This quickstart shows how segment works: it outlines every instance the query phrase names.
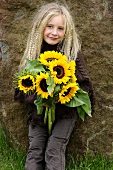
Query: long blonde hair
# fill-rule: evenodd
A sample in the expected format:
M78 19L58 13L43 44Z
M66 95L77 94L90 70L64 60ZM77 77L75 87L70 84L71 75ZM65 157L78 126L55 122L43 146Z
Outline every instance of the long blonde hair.
M52 17L60 14L63 15L65 23L65 34L61 49L59 50L62 51L67 56L69 61L72 59L76 59L77 55L77 53L80 49L80 42L78 36L78 35L76 32L74 23L71 15L68 9L64 6L60 4L56 3L48 3L40 8L40 9L35 16L33 22L32 29L28 37L27 44L24 54L20 63L20 69L24 68L26 66L26 62L25 58L29 58L27 59L32 60L38 58L40 58L39 57L41 50L43 39L43 32L48 22Z

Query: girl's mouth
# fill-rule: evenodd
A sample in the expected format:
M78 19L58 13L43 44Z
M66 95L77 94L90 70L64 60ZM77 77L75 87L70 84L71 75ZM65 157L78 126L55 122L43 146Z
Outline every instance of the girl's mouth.
M52 37L48 37L52 40L57 40L57 38Z

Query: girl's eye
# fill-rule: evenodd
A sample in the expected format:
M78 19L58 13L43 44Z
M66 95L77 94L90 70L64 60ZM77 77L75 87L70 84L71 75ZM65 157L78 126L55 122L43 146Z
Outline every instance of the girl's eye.
M60 30L64 30L65 29L61 27L57 28Z
M49 28L52 28L52 26L50 25L46 26Z

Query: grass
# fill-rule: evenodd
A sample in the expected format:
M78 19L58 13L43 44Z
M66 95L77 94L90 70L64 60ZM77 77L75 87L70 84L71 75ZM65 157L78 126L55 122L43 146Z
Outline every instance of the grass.
M0 127L0 170L24 170L25 158L26 154L25 151L21 151L18 149L15 150L9 142L8 139L8 137L4 134L2 129Z
M79 157L80 158L76 158L76 160L72 157L70 157L70 161L66 170L113 170L113 157L109 158L105 157L103 154L97 153L99 154L94 155L96 154L89 154L91 155L87 154L85 155L84 159Z
M0 170L24 170L25 168L24 169L26 154L26 152L18 149L15 150L8 141L8 137L4 134L2 129L0 127ZM91 154L93 155L86 154L84 158L85 159L78 157L77 156L75 160L74 157L70 156L70 160L67 166L66 170L113 170L113 156L112 158L108 158L106 157L102 154L95 154L97 155Z

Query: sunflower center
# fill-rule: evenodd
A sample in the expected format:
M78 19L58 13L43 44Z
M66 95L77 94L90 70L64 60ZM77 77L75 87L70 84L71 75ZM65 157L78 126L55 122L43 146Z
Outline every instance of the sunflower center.
M53 70L57 72L57 73L56 77L60 79L63 77L64 77L64 68L61 66L56 66L56 68L55 66Z
M24 79L22 81L22 86L26 87L30 88L29 87L33 86L33 83L31 79L29 78L31 77Z
M46 79L42 79L40 83L40 89L41 87L42 91L47 92L47 87L48 87L46 83Z
M54 58L48 58L46 59L48 63L50 60L50 62L56 59Z
M65 96L64 97L68 95L71 89L72 88L68 88L66 92L63 92L65 93L61 96Z

